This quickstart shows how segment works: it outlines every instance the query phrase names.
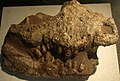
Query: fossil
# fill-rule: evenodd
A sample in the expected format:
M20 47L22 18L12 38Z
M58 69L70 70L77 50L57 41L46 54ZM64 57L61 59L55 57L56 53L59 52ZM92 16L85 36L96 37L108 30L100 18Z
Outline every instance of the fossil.
M81 78L84 77L89 76L94 73L96 69L96 65L98 65L97 49L100 45L105 46L115 44L119 37L117 28L114 21L111 17L109 18L105 17L100 13L94 12L88 8L84 6L75 0L71 0L73 1L68 1L63 4L60 11L57 15L53 16L47 15L40 12L35 15L31 15L25 18L21 23L17 24L12 24L5 38L4 45L3 43L2 50L2 57L3 55L2 65L8 69L8 70L31 76L42 77L53 77L57 78L64 77L77 77Z

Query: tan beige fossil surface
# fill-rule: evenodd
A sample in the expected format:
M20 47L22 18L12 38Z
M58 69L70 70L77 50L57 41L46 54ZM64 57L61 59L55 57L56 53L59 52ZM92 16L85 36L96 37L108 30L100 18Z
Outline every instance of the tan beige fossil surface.
M60 12L57 15L53 16L47 15L43 13L40 12L35 15L31 15L25 18L21 23L17 24L12 24L5 38L4 45L3 43L2 50L2 57L3 55L2 65L9 70L15 72L19 72L19 73L31 76L42 77L52 77L56 78L63 77L78 77L80 78L87 77L95 72L96 68L96 65L98 65L97 49L100 45L105 46L115 44L119 37L117 28L113 19L114 18L109 18L105 17L100 13L94 12L88 8L84 6L75 0L65 2L61 8Z

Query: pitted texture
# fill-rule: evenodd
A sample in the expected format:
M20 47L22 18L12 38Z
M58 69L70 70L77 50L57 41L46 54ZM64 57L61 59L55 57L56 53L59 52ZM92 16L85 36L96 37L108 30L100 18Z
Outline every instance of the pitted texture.
M84 76L88 76L94 73L96 69L96 65L98 64L98 59L96 54L97 48L101 45L105 46L113 44L118 40L118 31L113 19L104 17L102 14L94 12L88 8L84 6L75 0L71 0L73 1L65 2L60 11L57 15L53 16L45 15L47 14L40 13L26 17L20 24L12 24L6 36L4 44L2 48L3 60L3 65L7 67L7 69L25 74L26 75L38 76L47 77L78 77L82 78Z

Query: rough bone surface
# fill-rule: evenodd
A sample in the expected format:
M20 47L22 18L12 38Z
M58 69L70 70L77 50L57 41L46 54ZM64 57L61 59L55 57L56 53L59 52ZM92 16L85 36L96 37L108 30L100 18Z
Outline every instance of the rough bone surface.
M104 17L102 14L91 11L90 9L84 6L75 0L71 1L65 2L60 11L57 15L53 16L48 15L41 13L37 13L36 15L32 15L27 17L19 24L12 24L6 36L2 50L3 60L2 64L9 70L14 72L18 72L27 75L31 76L52 77L78 77L80 78L84 76L88 76L94 73L96 69L96 65L98 64L98 58L96 54L97 50L97 49L100 45L107 46L115 43L118 39L118 31L113 19Z

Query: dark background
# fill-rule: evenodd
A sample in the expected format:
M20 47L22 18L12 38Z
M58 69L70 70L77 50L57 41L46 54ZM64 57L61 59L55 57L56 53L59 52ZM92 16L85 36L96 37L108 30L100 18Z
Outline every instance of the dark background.
M6 7L11 6L26 6L41 5L62 5L63 3L64 2L69 0L0 0L0 22L1 22L2 8L8 6ZM119 31L119 36L120 34L120 0L77 0L83 4L89 4L104 3L111 3L111 6L113 17L114 18ZM117 43L117 49L118 55L119 65L120 67L120 38L119 41Z
M61 4L66 1L71 1L69 0L1 0L2 6L14 6L18 5L16 6L20 5L18 6L25 5L49 5L47 4L51 5L56 4ZM76 0L82 3L107 3L108 2L114 4L112 5L116 4L115 5L118 4L119 4L120 1L118 0Z

